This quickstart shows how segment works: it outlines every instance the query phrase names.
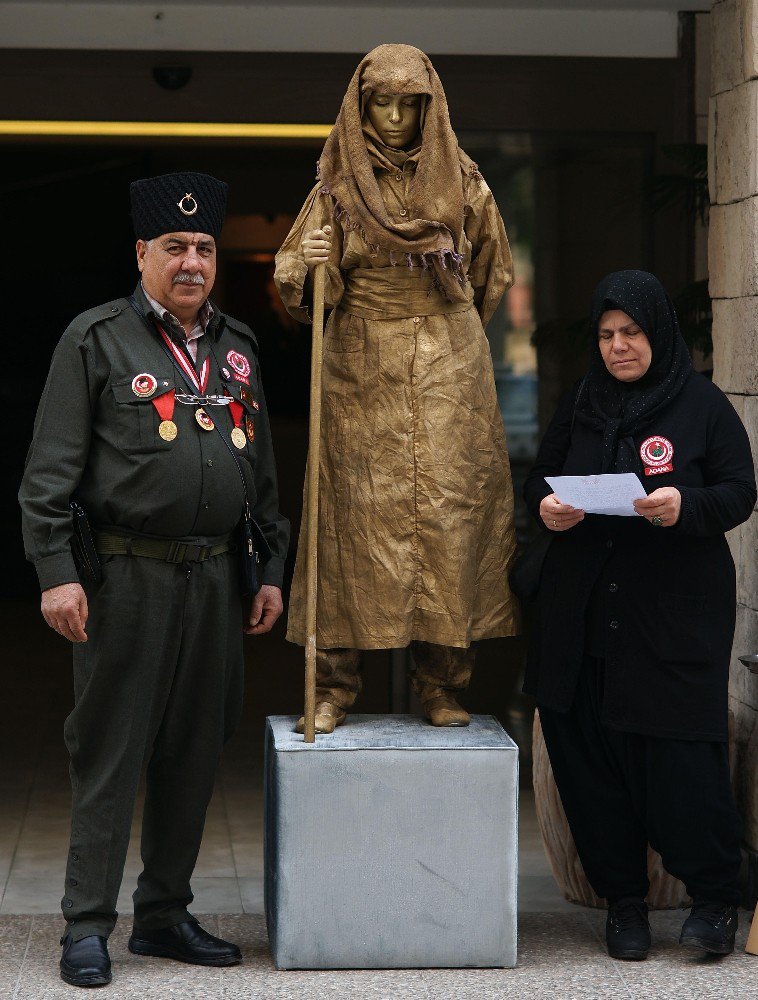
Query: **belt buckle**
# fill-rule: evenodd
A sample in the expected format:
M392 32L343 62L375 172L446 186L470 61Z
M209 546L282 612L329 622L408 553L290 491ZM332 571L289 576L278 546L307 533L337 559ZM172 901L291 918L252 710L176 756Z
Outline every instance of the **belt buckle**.
M210 556L212 547L207 545L205 546L177 541L171 541L166 556L166 562L175 563L203 562Z
M167 562L177 564L181 563L185 561L186 553L188 547L186 543L174 540L169 543L167 553L165 558Z
M211 550L211 546L204 546L196 544L187 544L184 559L185 562L203 562L209 557Z

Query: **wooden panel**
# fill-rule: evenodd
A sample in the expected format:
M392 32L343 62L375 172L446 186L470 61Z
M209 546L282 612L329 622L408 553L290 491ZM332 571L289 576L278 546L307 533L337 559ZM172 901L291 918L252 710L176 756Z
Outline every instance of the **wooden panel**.
M332 122L360 54L257 54L110 52L74 51L4 51L0 71L3 118L193 121ZM454 127L459 129L619 131L651 131L672 142L687 126L687 60L535 57L475 57L441 56L433 59L447 91ZM162 90L153 79L153 66L192 66L191 81L179 91Z

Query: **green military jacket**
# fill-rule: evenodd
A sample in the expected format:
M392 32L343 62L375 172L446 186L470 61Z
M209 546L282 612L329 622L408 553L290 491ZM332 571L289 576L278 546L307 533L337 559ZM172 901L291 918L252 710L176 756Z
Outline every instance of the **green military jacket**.
M173 388L177 395L191 392L152 321L154 314L139 285L134 297L143 317L123 297L78 315L66 330L55 351L37 415L19 496L27 558L35 564L42 590L79 579L71 551L72 523L70 500L75 499L85 508L94 527L179 539L216 537L232 532L241 520L245 496L237 463L244 473L250 507L273 552L263 572L263 582L281 587L290 526L279 513L275 463L254 335L248 327L214 308L204 336L198 339L197 369L208 359L207 393L233 396L238 405L205 407L230 444L228 449L217 430L204 430L195 419L198 406L176 403L172 418L178 431L174 440L164 440L159 433L161 398ZM235 411L246 440L240 450L231 441ZM181 330L163 325L173 341L183 350Z

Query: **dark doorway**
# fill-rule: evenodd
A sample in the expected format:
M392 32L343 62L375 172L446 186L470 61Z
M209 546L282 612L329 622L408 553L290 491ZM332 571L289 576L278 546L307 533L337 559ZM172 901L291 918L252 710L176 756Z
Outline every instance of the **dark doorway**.
M11 332L11 313L6 309L6 360L1 377L16 419L5 427L9 474L4 479L0 510L6 569L2 583L4 600L37 603L36 575L23 558L16 495L37 404L55 345L69 321L85 309L131 292L137 279L128 201L128 181L177 169L199 169L223 178L230 183L229 216L221 246L218 281L213 296L225 310L250 324L257 334L279 468L281 506L294 525L287 579L292 573L299 523L307 438L310 330L290 321L272 289L273 255L313 184L320 143L280 145L244 143L202 144L42 143L5 146L0 176L0 208L13 245L5 272L13 303L21 304ZM460 132L461 141L478 162L493 189L517 254L520 282L488 329L509 432L517 491L537 443L536 402L537 372L527 359L534 323L579 318L594 281L612 265L654 267L659 252L656 222L644 204L643 189L653 167L654 143L651 134L489 132ZM525 652L522 638L483 643L468 703L473 710L508 717ZM265 667L255 666L255 713L297 711L302 701L301 653L285 642L283 621L266 644ZM390 656L378 652L368 657L361 711L386 711L392 697ZM552 395L572 380L584 348L578 344L568 357L553 349L540 348L540 388ZM519 499L519 531L527 531L527 518ZM70 653L61 640L60 645L60 668Z
M5 571L2 584L8 622L22 613L29 648L46 650L33 667L38 683L66 671L71 653L65 640L37 641L47 628L35 609L39 593L34 569L24 560L16 496L38 402L56 344L69 322L83 310L130 293L137 280L127 187L132 179L190 167L221 176L230 183L230 237L222 241L218 281L213 294L223 308L252 325L260 341L264 384L270 405L279 472L282 509L291 519L294 530L286 582L291 579L298 532L306 451L310 340L308 328L291 323L272 293L273 254L313 183L316 152L312 146L158 146L42 143L5 146L0 176L0 206L13 246L5 281L20 308L13 322L6 311L6 363L3 367L3 389L17 419L4 427L8 474L4 479L0 507ZM257 721L264 713L297 711L302 702L301 652L285 642L283 621L265 643L248 643L251 666L249 706ZM475 710L505 715L522 656L521 641L500 640L485 644L470 700ZM387 712L392 696L390 655L379 652L367 655L361 711Z
M8 599L35 596L37 588L34 573L24 560L20 542L18 509L15 498L36 410L54 348L68 323L84 310L132 292L138 276L134 258L134 240L129 211L128 186L131 179L188 168L200 169L230 181L230 214L245 216L293 213L313 181L314 154L311 148L211 148L174 146L146 148L132 145L38 144L5 146L0 174L0 209L11 248L3 275L13 303L19 306L16 316L6 311L5 359L2 376L5 399L13 402L14 422L5 426L5 449L8 465L0 502L0 528L7 570L3 576L2 596ZM239 315L254 327L256 315L268 315L261 307L266 285L255 268L245 263L244 274L232 254L229 259L229 290L235 303L244 306ZM222 258L216 293L224 305L226 258ZM295 409L302 415L305 411L301 397ZM265 247L270 262L275 247Z

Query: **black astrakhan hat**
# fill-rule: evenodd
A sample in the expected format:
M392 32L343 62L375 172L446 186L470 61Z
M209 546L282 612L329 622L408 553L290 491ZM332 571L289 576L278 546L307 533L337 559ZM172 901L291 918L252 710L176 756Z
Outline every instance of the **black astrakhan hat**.
M193 172L179 172L133 181L130 186L131 208L135 237L146 241L170 232L205 232L218 240L224 221L228 187L226 183L206 174Z

